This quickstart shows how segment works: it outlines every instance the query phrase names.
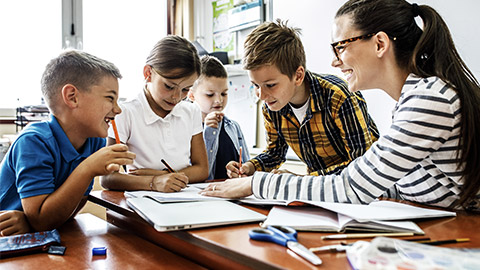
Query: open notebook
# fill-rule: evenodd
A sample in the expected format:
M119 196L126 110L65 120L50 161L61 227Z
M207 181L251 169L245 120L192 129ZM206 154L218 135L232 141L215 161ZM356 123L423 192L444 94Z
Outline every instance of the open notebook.
M267 216L254 211L226 200L210 201L197 201L169 203L160 203L150 198L143 197L137 198L127 198L127 205L133 209L144 219L152 225L158 231L170 231L231 224L253 222L257 222L265 220Z
M411 232L417 234L425 234L415 223L410 220L414 219L425 218L448 217L455 216L456 212L423 208L396 202L386 201L375 201L367 205L362 205L305 201L307 206L298 207L286 206L275 206L270 212L267 219L262 226L275 225L281 225L293 227L298 230L313 231L326 231L343 232L347 230L378 232Z
M274 206L270 212L267 219L262 226L279 225L288 226L300 231L342 232L349 231L382 232L411 232L415 234L425 234L413 221L372 221L360 222L350 217L327 210L316 207L292 207Z

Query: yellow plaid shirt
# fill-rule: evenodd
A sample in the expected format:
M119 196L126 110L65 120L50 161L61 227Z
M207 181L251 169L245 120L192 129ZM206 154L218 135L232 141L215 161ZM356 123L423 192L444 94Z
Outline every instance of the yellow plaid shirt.
M325 74L320 75L307 71L304 83L309 83L310 89L310 105L307 109L306 115L302 123L297 120L290 106L286 106L278 111L271 111L264 103L263 108L264 122L267 134L267 150L250 160L258 171L270 171L279 167L285 161L288 148L289 146L307 166L310 175L322 175L338 173L354 159L364 154L369 147L378 139L379 135L376 125L368 113L366 103L363 97L359 92L353 93L349 91L346 82L337 76Z

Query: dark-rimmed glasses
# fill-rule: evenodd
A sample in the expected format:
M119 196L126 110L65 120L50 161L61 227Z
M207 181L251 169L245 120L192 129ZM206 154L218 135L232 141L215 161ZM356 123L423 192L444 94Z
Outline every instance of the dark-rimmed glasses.
M337 60L340 60L339 56L343 51L345 43L346 44L354 42L358 40L369 38L375 35L375 33L370 33L372 34L363 35L347 39L332 43L331 44L335 57L336 55Z

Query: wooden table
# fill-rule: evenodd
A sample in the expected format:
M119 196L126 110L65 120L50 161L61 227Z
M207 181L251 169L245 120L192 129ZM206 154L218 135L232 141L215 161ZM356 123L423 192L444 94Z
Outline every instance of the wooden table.
M61 244L67 247L65 254L63 256L40 253L3 259L0 260L0 268L3 269L206 269L194 263L122 229L112 225L101 219L90 214L79 214L75 219L67 222L58 229L61 237ZM104 256L92 256L92 247L107 247L107 254Z
M107 221L133 232L146 239L208 268L213 269L348 269L349 265L345 253L330 253L318 254L324 263L316 267L289 250L281 246L272 243L249 240L248 231L254 228L258 228L258 224L247 224L233 225L173 232L158 232L127 206L123 192L115 191L93 191L88 199L107 208ZM419 221L417 223L431 239L471 238L471 242L443 245L447 247L480 248L480 234L478 230L480 226L480 215L476 215L459 212L457 217L441 218ZM309 232L299 232L298 241L308 248L340 243L340 241L319 239L327 233ZM267 215L270 208L255 207L246 205L244 206ZM353 242L357 240L350 240L346 242Z

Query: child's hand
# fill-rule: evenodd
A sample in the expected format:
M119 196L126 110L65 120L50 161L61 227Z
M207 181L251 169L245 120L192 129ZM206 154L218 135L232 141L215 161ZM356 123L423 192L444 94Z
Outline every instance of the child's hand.
M189 181L188 177L183 173L171 173L163 175L155 176L153 177L152 184L153 182L152 188L153 190L163 192L177 192L186 187Z
M205 125L206 125L213 128L218 128L218 124L223 118L225 113L217 111L213 111L208 114L207 115L204 120Z
M136 156L134 153L128 151L128 147L123 144L116 144L104 147L94 153L83 162L88 162L89 169L92 170L95 176L100 175L106 175L116 171L119 171L121 166L124 165L132 164Z
M149 176L158 175L162 175L167 174L169 173L165 170L160 170L145 168L141 168L143 169L135 169L129 170L128 174L140 176L144 176L151 175Z
M244 177L252 175L255 171L254 165L250 162L246 162L242 164L241 168L238 166L240 166L239 162L235 161L230 161L226 166L227 174L229 178L233 178Z
M4 211L0 211L0 236L6 236L20 234L28 233L30 231L30 227L28 222L24 214L24 212L16 210L8 210Z

